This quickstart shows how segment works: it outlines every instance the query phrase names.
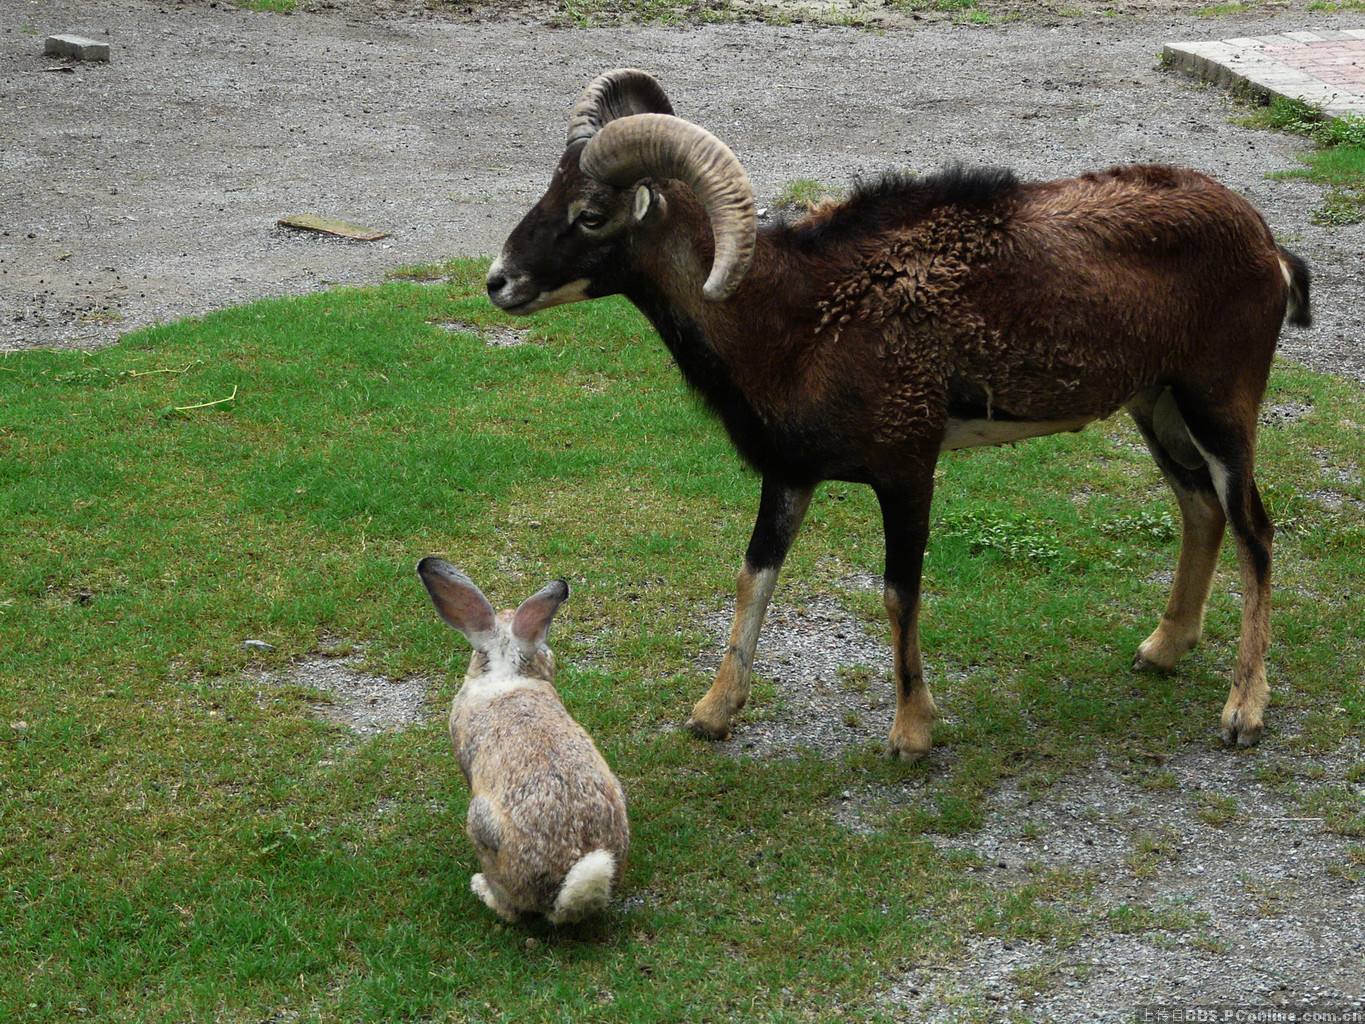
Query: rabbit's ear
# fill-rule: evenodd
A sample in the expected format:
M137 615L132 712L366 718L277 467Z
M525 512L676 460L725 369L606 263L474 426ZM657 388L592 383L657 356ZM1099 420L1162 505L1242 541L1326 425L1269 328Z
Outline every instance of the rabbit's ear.
M494 610L477 586L464 574L444 560L428 556L418 564L417 570L439 614L446 622L465 635L475 650L484 651L490 646L496 634Z
M569 595L569 586L561 579L548 584L535 594L525 600L516 611L512 623L511 630L514 637L525 646L534 649L543 644L556 611Z

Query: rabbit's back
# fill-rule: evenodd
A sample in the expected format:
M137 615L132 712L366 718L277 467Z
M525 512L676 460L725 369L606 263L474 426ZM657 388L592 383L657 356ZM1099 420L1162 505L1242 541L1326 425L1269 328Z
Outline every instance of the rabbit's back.
M568 871L583 855L599 849L613 853L617 880L623 870L630 837L622 788L585 730L569 715L552 689L531 685L454 709L451 719L452 740L474 795L468 828L485 867L524 910L541 910L552 905Z

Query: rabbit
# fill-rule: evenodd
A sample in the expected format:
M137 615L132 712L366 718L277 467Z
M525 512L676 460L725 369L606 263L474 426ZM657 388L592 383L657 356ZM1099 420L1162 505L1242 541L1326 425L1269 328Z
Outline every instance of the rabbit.
M440 616L466 637L473 649L464 684L454 698L449 721L452 744L471 793L466 825L483 870L471 878L470 889L499 917L513 922L525 914L542 914L554 925L571 923L603 910L620 884L629 846L629 827L623 788L585 730L569 715L553 685L555 660L545 641L553 616L570 591L565 580L551 582L512 611L495 612L478 587L456 568L439 558L427 557L416 568Z

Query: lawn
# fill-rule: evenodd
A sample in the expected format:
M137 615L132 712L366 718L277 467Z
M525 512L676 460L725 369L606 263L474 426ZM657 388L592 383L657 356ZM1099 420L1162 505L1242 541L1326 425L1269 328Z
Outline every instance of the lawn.
M709 681L697 660L722 642L705 623L728 603L759 492L641 318L619 299L549 311L531 320L529 344L494 348L479 331L508 326L481 297L482 264L454 263L445 279L268 301L130 335L101 353L32 351L0 359L0 1020L26 1021L561 1021L878 1019L891 1013L879 996L911 964L949 964L968 941L987 935L1080 944L1115 921L1083 900L1092 878L1058 871L1003 890L975 860L929 841L980 826L984 796L1006 776L1043 788L1100 756L1147 765L1152 753L1213 741L1234 655L1239 612L1230 543L1209 612L1206 640L1170 678L1131 673L1132 652L1158 619L1175 555L1174 504L1127 421L1005 449L958 452L940 464L922 636L946 757L911 767L888 762L868 743L842 755L747 759L720 753L676 728ZM635 839L623 899L605 920L562 933L499 925L467 890L476 861L462 830L466 799L442 721L468 654L459 636L438 623L412 567L432 552L450 558L505 606L559 575L574 587L552 634L563 696L618 771L629 797ZM1300 744L1327 749L1365 724L1361 671L1365 591L1360 387L1281 364L1267 398L1282 415L1263 431L1259 475L1278 533L1267 748L1284 742L1283 722L1301 722ZM865 488L823 486L777 593L788 606L833 594L881 637L880 594L837 590L837 579L880 571L880 518ZM262 681L297 658L339 644L362 653L371 672L434 679L423 723L363 740L311 713L321 694ZM830 811L842 791L922 777L925 798L893 810L868 834L849 832ZM1365 832L1358 805L1320 792L1303 796L1340 833ZM761 681L751 716L780 711L780 690ZM891 687L879 663L870 686Z

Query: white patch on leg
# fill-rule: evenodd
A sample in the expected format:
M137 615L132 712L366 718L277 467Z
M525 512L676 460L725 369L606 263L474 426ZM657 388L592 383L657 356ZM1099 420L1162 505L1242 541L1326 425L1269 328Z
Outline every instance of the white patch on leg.
M470 889L488 907L504 920L514 923L518 918L518 913L503 903L482 873L471 876Z
M1208 451L1190 431L1190 438L1204 460L1210 473L1212 481L1225 515L1231 520L1231 513L1229 509L1228 501L1230 474L1225 465Z

